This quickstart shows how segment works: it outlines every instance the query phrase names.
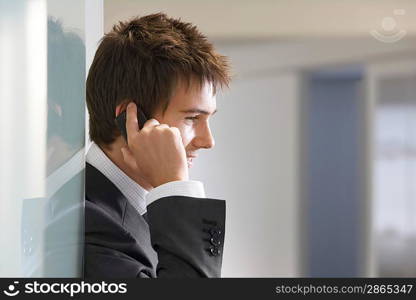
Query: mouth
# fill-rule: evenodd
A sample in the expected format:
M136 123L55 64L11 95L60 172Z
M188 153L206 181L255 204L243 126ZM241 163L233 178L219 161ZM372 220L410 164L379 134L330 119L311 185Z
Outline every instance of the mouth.
M187 160L188 168L191 168L193 164L193 159L194 159L198 156L194 155L187 155Z

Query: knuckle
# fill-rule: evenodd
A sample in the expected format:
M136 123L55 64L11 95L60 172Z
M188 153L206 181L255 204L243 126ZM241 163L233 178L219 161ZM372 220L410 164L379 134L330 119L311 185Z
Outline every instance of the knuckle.
M172 132L176 135L180 135L180 132L178 128L176 127L172 127L170 128Z
M176 138L180 136L180 133L178 129L176 128L169 128L169 132L171 137Z
M165 124L162 124L155 127L155 128L158 133L162 135L166 134L167 131L169 131L169 126Z
M153 129L153 127L145 127L140 131L140 135L144 136L148 136L149 134Z

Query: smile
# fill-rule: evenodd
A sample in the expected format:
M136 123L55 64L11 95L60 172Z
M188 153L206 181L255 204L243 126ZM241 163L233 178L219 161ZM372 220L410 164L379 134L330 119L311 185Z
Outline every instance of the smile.
M195 156L187 156L187 160L188 168L190 168L193 164L193 159L197 157Z

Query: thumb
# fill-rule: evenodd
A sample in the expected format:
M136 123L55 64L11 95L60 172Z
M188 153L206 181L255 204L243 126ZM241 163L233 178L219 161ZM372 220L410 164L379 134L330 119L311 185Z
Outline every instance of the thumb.
M123 157L124 161L126 162L128 166L134 169L138 168L137 167L137 164L134 156L128 147L122 147L121 150Z

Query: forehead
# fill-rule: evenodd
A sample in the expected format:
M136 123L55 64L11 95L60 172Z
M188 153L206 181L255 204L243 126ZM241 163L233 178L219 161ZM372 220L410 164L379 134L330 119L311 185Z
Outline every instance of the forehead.
M204 110L210 112L214 112L216 108L216 97L213 93L212 84L208 82L205 82L201 85L193 81L189 81L189 85L180 80L177 86L175 92L169 102L168 110L176 110L197 109Z

